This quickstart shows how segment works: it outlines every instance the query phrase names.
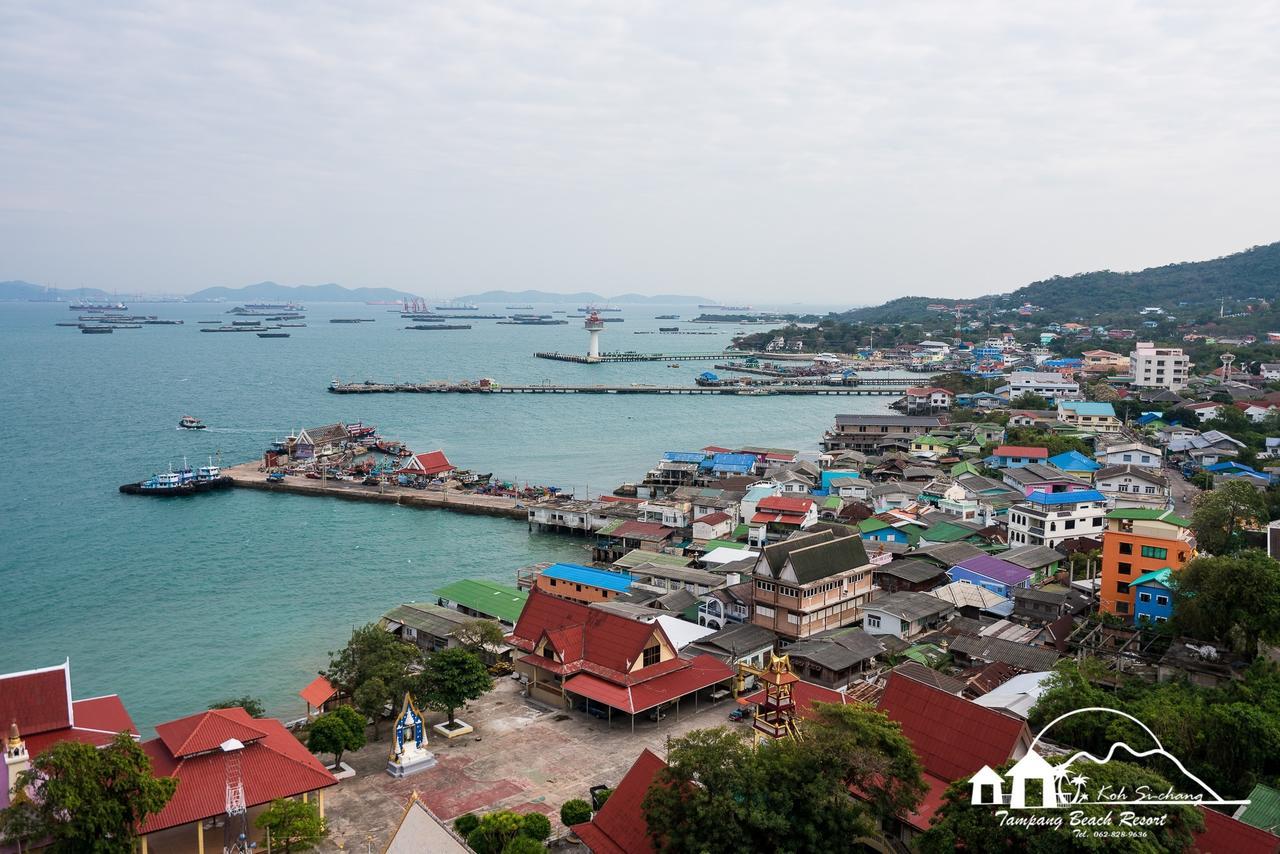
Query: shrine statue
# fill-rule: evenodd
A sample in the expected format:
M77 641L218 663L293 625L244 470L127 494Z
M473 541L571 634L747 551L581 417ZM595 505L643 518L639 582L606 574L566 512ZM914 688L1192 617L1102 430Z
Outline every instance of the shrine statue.
M387 772L396 777L403 777L434 766L436 762L434 755L426 748L425 723L410 694L406 691L401 710L394 723L392 734L392 748L389 755Z

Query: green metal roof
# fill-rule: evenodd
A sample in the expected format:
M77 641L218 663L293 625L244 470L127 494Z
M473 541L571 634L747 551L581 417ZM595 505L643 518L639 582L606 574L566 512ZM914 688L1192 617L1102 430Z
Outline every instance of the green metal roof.
M870 517L857 523L857 528L863 533L868 533L892 527L888 523L874 517Z
M1159 521L1185 528L1190 527L1190 522L1184 518L1174 515L1171 510L1161 510L1153 508L1120 508L1110 511L1107 515L1107 519Z
M1172 569L1168 567L1150 571L1139 576L1129 583L1130 588L1135 587L1143 583L1150 582L1156 582L1169 587L1169 577L1172 573Z
M947 543L961 541L973 536L975 532L971 529L946 522L941 522L920 531L920 535L931 542L938 543Z
M518 619L528 597L528 591L486 580L463 579L451 583L434 591L436 596L480 613L495 617L500 620L514 624Z
M1237 817L1240 821L1271 833L1280 832L1280 790L1258 783L1249 794L1249 803Z
M822 507L825 509L834 509L838 510L844 506L843 500L838 496L830 496L822 502Z
M728 548L744 550L748 549L747 544L730 540L714 539L707 541L705 548L710 551L716 548Z
M966 473L976 475L980 474L979 469L971 462L966 460L956 464L950 469L950 476L955 477Z

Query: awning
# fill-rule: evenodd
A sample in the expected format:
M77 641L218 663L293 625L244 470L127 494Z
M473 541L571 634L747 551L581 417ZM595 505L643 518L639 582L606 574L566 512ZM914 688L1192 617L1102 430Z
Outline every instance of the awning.
M564 683L564 691L582 696L627 713L636 714L734 677L734 669L710 655L702 654L688 661L688 666L630 686L619 685L588 673L575 675Z
M336 696L337 692L324 676L318 676L298 693L310 706L319 708L326 702Z

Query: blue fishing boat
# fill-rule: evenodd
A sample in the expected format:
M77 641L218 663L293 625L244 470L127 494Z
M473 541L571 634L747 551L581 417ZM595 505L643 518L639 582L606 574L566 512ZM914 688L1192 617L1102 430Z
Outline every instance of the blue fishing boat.
M193 471L189 465L185 465L181 470L159 473L147 480L120 486L119 491L126 494L159 496L168 497L183 496L230 487L234 481L230 476L222 475L219 467L211 463Z

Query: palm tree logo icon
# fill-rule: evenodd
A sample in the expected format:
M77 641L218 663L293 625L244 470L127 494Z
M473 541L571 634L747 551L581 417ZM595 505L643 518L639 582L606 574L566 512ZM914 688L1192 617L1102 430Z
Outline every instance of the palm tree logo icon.
M1088 782L1088 778L1081 774L1077 774L1069 779L1070 784L1076 787L1076 791L1070 796L1069 803L1078 803L1084 800L1086 796L1084 787Z

